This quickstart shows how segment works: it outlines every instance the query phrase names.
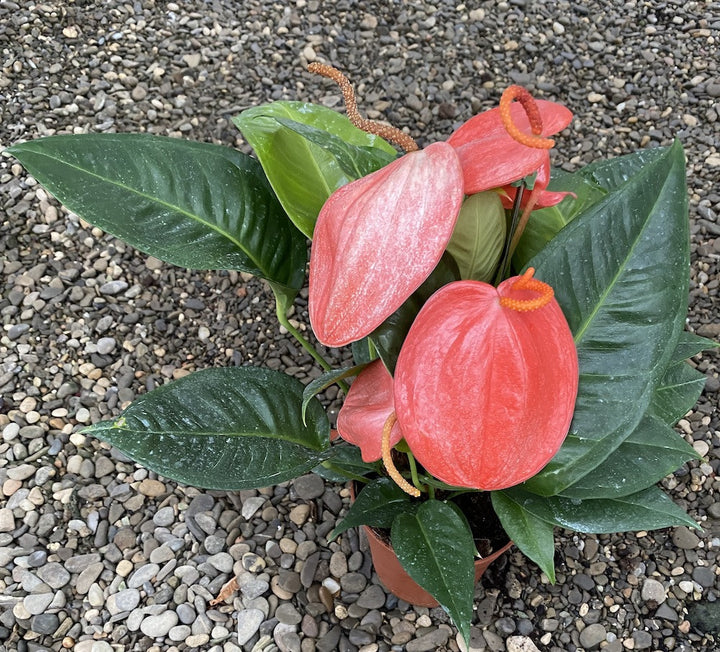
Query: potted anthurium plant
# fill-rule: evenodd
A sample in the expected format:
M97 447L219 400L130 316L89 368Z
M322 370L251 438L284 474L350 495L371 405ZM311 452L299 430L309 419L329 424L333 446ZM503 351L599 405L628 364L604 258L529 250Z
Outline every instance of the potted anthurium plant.
M241 270L265 279L275 295L278 320L324 369L308 386L280 372L251 366L200 370L139 397L119 416L84 429L164 476L204 488L234 490L278 484L310 471L353 483L357 498L333 535L360 524L382 532L408 576L446 609L466 641L471 623L478 535L473 507L487 499L507 535L495 553L510 539L553 580L553 528L602 533L695 524L656 484L697 453L672 428L696 402L705 380L685 359L715 344L684 331L688 293L689 239L683 150L679 144L594 163L572 174L550 169L551 136L567 128L573 114L562 105L533 98L525 89L512 85L496 107L471 118L445 140L420 148L406 132L360 117L349 81L333 67L313 63L310 69L340 84L348 117L315 104L280 101L248 109L234 119L257 158L231 148L148 135L118 134L59 135L14 145L8 149L43 186L85 220L166 262L193 269ZM310 242L309 320L317 340L327 347L352 346L353 366L335 369L287 316L305 280ZM346 394L334 433L317 394L337 382Z

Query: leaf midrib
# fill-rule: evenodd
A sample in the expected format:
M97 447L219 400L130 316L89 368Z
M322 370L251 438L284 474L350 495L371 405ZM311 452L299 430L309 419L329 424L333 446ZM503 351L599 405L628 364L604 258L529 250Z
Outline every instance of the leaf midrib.
M234 237L228 232L222 230L218 226L179 206L172 204L152 195L137 190L125 184L115 181L57 157L46 152L30 149L26 150L72 169L126 191L174 211L204 225L230 241L252 261L255 267L267 277L271 274L253 257L248 249L244 247L241 241ZM220 156L235 168L240 169L227 159Z
M622 263L618 268L618 272L613 277L610 284L605 289L595 307L583 322L578 330L574 335L576 346L580 344L584 335L597 315L604 306L609 296L614 289L625 270L643 234L651 221L652 215L659 202L659 199L662 194L662 190L656 194L654 202L647 212L648 217L639 231ZM647 168L643 168L641 172L638 176L648 176ZM631 179L628 179L623 186L623 189L630 183ZM674 161L670 167L674 167ZM664 189L666 184L664 183L662 189Z

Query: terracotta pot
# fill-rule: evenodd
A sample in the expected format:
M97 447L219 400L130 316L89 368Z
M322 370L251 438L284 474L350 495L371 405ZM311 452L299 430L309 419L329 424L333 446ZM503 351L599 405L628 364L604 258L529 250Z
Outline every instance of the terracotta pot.
M409 603L417 606L434 607L438 606L438 602L426 591L419 586L405 571L391 546L377 530L369 526L362 526L368 541L375 570L385 587L397 597ZM512 546L512 541L508 541L503 547L486 557L478 559L474 562L475 574L475 581L477 582L491 563L497 559ZM354 483L350 483L351 499L355 500L355 490Z
M400 563L393 549L379 534L376 530L368 526L363 526L370 548L375 570L386 588L399 598L413 605L429 607L435 607L439 604L432 596L411 579ZM513 545L511 540L505 546L488 556L475 561L475 581L477 582L491 563L499 557Z

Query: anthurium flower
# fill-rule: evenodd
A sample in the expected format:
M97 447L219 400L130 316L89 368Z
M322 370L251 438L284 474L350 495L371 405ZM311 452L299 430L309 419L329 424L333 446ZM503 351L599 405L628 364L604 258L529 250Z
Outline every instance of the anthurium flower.
M374 173L343 186L331 195L321 210L314 230L309 277L309 315L315 335L324 345L340 347L368 335L399 307L423 282L439 262L453 231L464 195L462 171L454 148L440 141L418 151L410 152Z
M555 143L547 137L562 131L570 122L573 115L565 106L545 100L534 100L526 90L518 86L511 86L503 94L500 106L477 115L470 119L452 134L447 142L455 148L463 170L466 195L507 185L532 173L549 161L548 149Z
M382 437L384 425L394 409L393 379L381 361L376 359L360 373L352 384L338 416L337 427L338 432L343 439L359 447L364 462L373 462L382 458ZM402 434L396 422L390 433L390 446L396 445L402 438Z
M561 202L568 195L574 195L574 193L568 192L549 191L545 190L550 180L550 162L549 157L537 171L533 189L534 193L533 209L539 209L554 206ZM501 189L500 196L504 208L509 209L513 206L518 189L516 186L506 185ZM525 208L530 200L532 192L524 192L521 201L521 208Z
M557 452L567 433L572 418L578 383L578 362L573 337L550 286L532 278L532 268L523 276L507 279L496 288L483 282L463 281L448 284L431 297L419 313L406 339L397 362L394 385L396 414L402 433L413 454L428 472L444 482L457 486L491 490L517 485L537 473Z

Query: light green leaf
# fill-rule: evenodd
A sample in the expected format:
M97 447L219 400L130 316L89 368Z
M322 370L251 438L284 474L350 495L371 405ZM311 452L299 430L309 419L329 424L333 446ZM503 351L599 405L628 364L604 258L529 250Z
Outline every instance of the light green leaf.
M506 219L501 199L497 192L489 191L472 195L463 202L451 239L447 246L447 250L457 262L461 278L486 282L490 282L502 255L506 234Z
M281 125L297 133L310 142L321 147L331 153L344 172L351 178L357 179L367 175L394 161L398 157L396 152L390 153L381 148L373 147L352 145L341 138L324 130L313 127L296 121L283 118L276 118Z
M296 226L308 237L312 237L315 222L321 207L334 190L357 178L347 173L332 152L316 144L278 121L284 119L322 130L352 146L363 148L375 148L393 156L397 153L391 146L380 138L357 129L346 117L328 108L308 103L282 101L251 108L232 119L255 151L281 203Z
M90 223L118 237L140 250L172 264L193 269L225 269L245 271L296 291L302 286L307 255L305 239L286 217L257 161L231 148L144 134L85 134L53 136L13 146L6 151L17 157L30 173L68 208Z
M96 436L116 447L137 462L166 477L194 486L212 489L234 490L263 487L287 481L312 469L327 457L329 444L329 424L323 408L316 400L308 406L305 425L301 419L302 383L280 372L254 367L205 369L170 383L139 397L116 419L101 422L83 430L84 434Z

